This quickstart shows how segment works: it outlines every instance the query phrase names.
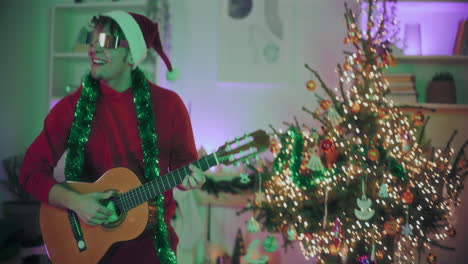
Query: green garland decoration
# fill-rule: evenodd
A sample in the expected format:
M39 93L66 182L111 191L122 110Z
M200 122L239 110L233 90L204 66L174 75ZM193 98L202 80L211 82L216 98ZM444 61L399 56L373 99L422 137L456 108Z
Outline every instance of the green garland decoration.
M301 133L298 129L293 126L292 125L284 136L283 134L280 138L283 147L280 150L278 154L275 159L272 169L274 174L278 174L282 172L289 162L289 166L291 173L290 177L295 184L301 187L311 188L310 187L315 184L307 177L302 177L299 173L301 163L302 149L304 140ZM288 150L290 145L293 149Z
M87 142L91 128L91 122L94 115L96 102L99 95L99 81L92 78L89 72L85 78L82 87L82 93L77 103L74 115L74 119L68 141L68 146L69 152L66 160L65 173L66 179L76 181L80 178L84 161L84 149ZM158 163L157 137L155 131L155 119L149 92L149 86L143 72L138 68L131 72L134 100L137 115L139 135L141 140L141 146L143 151L144 173L146 179L151 180L159 176L160 173ZM166 263L170 264L177 263L176 257L168 242L168 233L167 226L164 220L164 196L161 195L154 199L158 210L158 220L156 224L155 233L153 238L156 251L161 263Z
M93 79L90 74L87 74L83 83L82 93L77 103L74 115L74 119L68 140L68 152L65 167L65 176L67 181L78 181L81 174L84 161L84 151L85 145L88 139L91 128L91 122L93 118L95 109L95 103L99 94L98 88L99 84L98 80Z

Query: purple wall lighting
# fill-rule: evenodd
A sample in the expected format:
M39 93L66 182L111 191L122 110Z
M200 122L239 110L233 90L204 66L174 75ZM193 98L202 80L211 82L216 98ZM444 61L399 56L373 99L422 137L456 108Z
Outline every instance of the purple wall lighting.
M419 23L408 23L404 25L404 54L409 55L421 55L421 28Z
M468 3L456 2L405 2L397 2L396 16L399 27L398 38L400 43L396 43L398 47L403 48L405 55L452 55L458 26L460 21L468 18ZM363 4L363 12L361 17L365 17L366 4ZM366 21L361 21L361 25L365 25Z

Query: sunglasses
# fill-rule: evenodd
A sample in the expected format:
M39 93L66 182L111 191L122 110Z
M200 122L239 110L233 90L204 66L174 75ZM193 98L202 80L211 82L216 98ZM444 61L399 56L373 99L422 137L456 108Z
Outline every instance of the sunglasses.
M105 33L100 33L93 31L92 32L88 32L86 42L88 44L95 44L97 41L102 48L106 48L115 49L119 47L128 47L128 43L127 41L115 36L109 35Z

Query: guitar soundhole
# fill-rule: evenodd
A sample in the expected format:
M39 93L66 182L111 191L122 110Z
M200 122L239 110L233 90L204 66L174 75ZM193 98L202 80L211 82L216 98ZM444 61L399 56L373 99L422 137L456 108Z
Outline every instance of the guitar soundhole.
M119 198L118 197L119 193L115 193L113 196L108 199L104 200L101 201L102 205L103 205L112 210L116 213L110 217L110 222L106 224L102 224L103 227L108 228L113 228L117 227L125 220L127 213L121 210L121 208L119 204L118 203Z

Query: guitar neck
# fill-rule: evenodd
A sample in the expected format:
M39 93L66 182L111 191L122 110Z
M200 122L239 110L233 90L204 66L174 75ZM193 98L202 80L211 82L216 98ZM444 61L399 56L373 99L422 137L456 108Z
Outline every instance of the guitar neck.
M120 199L121 211L125 212L149 200L182 183L183 180L186 176L191 174L189 167L190 164L164 175L159 177L149 182L120 195L119 198ZM192 163L190 163L204 171L219 163L215 153L204 157Z

